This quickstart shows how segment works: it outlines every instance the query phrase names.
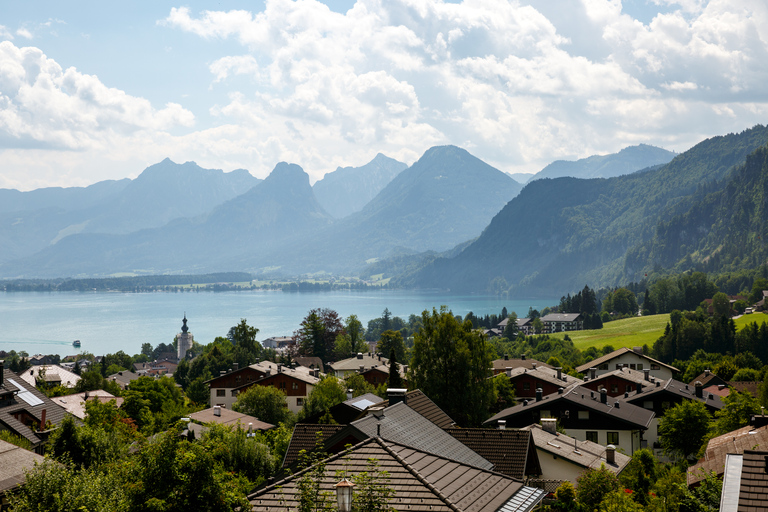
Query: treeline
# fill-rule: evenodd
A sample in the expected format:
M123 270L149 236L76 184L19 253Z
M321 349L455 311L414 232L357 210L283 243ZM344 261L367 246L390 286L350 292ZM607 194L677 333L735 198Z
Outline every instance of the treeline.
M361 281L355 282L316 282L300 281L298 282L283 283L279 285L272 286L272 288L278 288L285 292L314 292L340 290L362 290L387 288L387 284L379 285L366 283Z
M167 286L177 286L224 283L250 282L252 278L251 274L242 272L229 272L198 275L160 275L104 278L62 279L29 279L0 281L0 289L7 291L120 291L127 292L148 291Z

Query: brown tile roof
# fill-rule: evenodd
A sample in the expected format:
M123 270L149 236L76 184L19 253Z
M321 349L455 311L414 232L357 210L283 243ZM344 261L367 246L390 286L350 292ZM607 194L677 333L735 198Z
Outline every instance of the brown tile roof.
M514 478L523 479L529 475L541 475L541 470L537 454L532 441L530 431L511 429L498 430L477 428L447 428L446 432L494 465L494 471L501 473Z
M768 426L761 427L756 429L751 426L747 426L724 435L713 438L708 442L704 457L694 465L689 467L687 471L687 481L689 486L698 484L708 473L713 471L718 475L722 475L724 471L726 455L742 453L746 450L768 450Z
M633 352L631 349L624 347L584 364L575 369L580 373L585 373L592 367L597 367L621 355L629 352ZM667 368L673 371L677 372L680 371L676 368L652 358L644 354L637 354L640 356L654 363Z
M16 446L10 443L0 440L0 494L8 491L24 483L26 479L26 472L33 469L34 465L45 461L44 457L35 453Z
M315 448L317 431L321 433L321 438L323 442L344 428L344 425L321 424L300 424L295 424L292 436L285 454L282 466L284 468L289 467L297 461L301 450L311 451Z
M508 368L523 368L532 369L534 364L539 368L553 368L549 365L537 360L528 358L524 359L505 359L497 359L493 361L493 368L494 372L504 371Z
M762 451L744 450L739 491L738 508L738 512L756 512L768 510L768 451Z
M655 384L644 387L641 392L635 391L629 394L629 398L621 398L621 400L631 403L641 404L647 398L660 394L671 394L686 399L699 401L703 403L712 411L721 409L724 405L720 396L712 394L703 393L701 398L696 396L695 387L673 379L662 381L657 379Z
M420 390L413 390L406 393L406 401L407 405L439 427L444 429L454 426L455 422L441 409ZM385 400L372 407L385 407L389 406L389 400Z
M716 375L712 371L706 370L700 374L693 379L689 383L692 387L697 381L701 382L704 387L711 386L709 385L728 384L725 380Z
M261 422L258 418L244 414L222 407L219 408L219 414L217 417L215 406L207 409L190 414L189 418L194 421L202 423L215 423L225 425L237 426L239 424L243 429L247 429L251 423L254 430L268 430L276 426L262 421Z
M544 497L544 491L527 487L510 477L452 461L399 444L376 438L371 438L356 445L348 452L343 452L326 460L325 476L320 488L331 493L330 500L335 500L334 485L340 480L336 472L346 472L350 477L369 470L368 459L374 459L378 462L380 471L388 471L389 485L395 492L387 504L398 511L435 512L495 512L504 507L505 511L520 512L532 510ZM289 477L248 496L254 512L294 509L298 506L298 482L304 471Z

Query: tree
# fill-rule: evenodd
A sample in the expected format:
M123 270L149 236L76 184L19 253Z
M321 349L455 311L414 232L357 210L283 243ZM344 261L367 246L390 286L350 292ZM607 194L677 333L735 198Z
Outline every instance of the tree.
M628 489L617 489L605 495L599 505L598 512L640 512L645 509L632 499L633 492Z
M473 329L470 320L460 324L444 305L439 312L433 308L431 315L426 309L422 314L422 328L414 334L415 340L409 374L410 385L415 389L420 389L461 426L471 426L478 425L487 418L488 412L493 401L493 387L488 378L494 355L483 334Z
M512 340L516 338L518 333L517 320L517 313L513 312L507 316L508 321L503 333L503 337Z
M651 497L650 492L657 479L657 461L652 452L647 449L640 449L633 454L630 462L621 474L620 478L623 485L628 488L633 490L633 499L642 505L647 505Z
M712 305L715 317L721 317L730 318L730 301L728 297L725 293L719 292L712 297Z
M299 353L306 356L313 356L320 357L323 362L327 362L334 349L336 338L341 334L346 334L337 312L326 308L321 309L312 309L303 320L299 329L294 334L297 341Z
M556 490L554 494L556 501L552 504L551 509L558 512L578 512L578 505L576 501L576 490L573 484L569 481L564 481Z
M397 362L397 356L396 351L392 349L389 360L390 365L389 368L389 375L388 384L390 388L402 388L402 380L400 374L400 366Z
M514 405L515 405L515 391L514 386L509 378L503 372L492 379L494 396L495 400L489 412L494 414Z
M148 356L146 357L151 357L153 352L153 348L151 344L147 342L146 342L141 345L141 354Z
M381 354L388 355L394 352L398 360L403 361L405 360L405 347L402 335L399 331L387 330L382 333L377 345L377 351Z
M380 470L378 460L370 457L367 461L367 470L354 475L352 479L356 486L354 489L353 500L353 510L360 512L386 512L394 509L388 505L389 499L395 494L395 490L389 485L389 472Z
M706 407L702 402L695 400L686 400L667 410L665 414L660 418L658 430L660 439L660 443L665 452L672 457L690 459L698 452L710 428L710 417Z
M584 509L593 511L598 509L600 503L604 497L620 488L618 477L601 463L600 469L595 469L591 468L582 473L577 479L577 500Z
M276 425L286 421L290 415L287 405L287 397L285 393L279 389L271 386L264 386L254 385L239 394L236 401L233 405L234 410L241 413L256 417L262 421Z
M533 320L532 325L535 333L538 334L542 333L543 331L544 326L542 320L538 317Z
M728 395L722 398L724 404L723 408L715 413L714 435L719 436L748 425L752 416L761 413L760 404L756 398L748 391L740 392L733 389Z
M230 328L227 337L235 347L241 347L249 354L251 354L254 358L259 356L262 348L261 344L256 339L259 329L248 325L246 319L242 318L239 324Z
M331 375L327 375L320 380L314 387L305 401L302 409L299 414L299 418L302 419L322 413L331 407L340 403L346 400L346 388L343 382Z
M208 384L207 385L202 377L198 377L187 386L186 393L187 397L193 402L198 405L209 405L210 394Z
M376 390L374 386L367 381L363 376L357 373L354 373L347 376L344 380L344 387L348 390L352 390L352 397L357 397L367 393L375 393Z

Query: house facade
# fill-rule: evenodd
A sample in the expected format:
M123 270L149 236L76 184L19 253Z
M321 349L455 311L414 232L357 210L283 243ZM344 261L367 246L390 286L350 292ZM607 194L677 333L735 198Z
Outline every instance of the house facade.
M633 370L642 371L646 369L650 369L650 375L657 379L666 380L671 379L674 372L680 371L678 369L645 355L641 347L635 347L631 349L627 348L622 348L598 358L576 368L579 373L585 374L589 372L591 368L595 368L595 375L599 376L614 370L621 368L627 368Z
M297 414L302 408L308 396L320 380L320 374L319 369L311 369L299 366L294 368L286 367L281 365L277 365L277 372L272 372L253 382L243 384L231 390L229 394L230 404L234 404L237 399L238 394L248 389L253 386L272 386L284 392L287 396L287 403L288 409Z
M583 316L579 313L552 313L540 318L543 325L543 334L548 334L572 331L583 330Z

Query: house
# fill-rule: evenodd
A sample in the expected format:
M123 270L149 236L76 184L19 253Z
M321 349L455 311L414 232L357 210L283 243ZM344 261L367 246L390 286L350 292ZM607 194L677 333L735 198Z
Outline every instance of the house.
M37 386L39 380L44 381L45 385L49 387L62 386L70 389L74 388L77 383L80 379L80 376L58 365L51 365L45 364L43 365L33 366L18 375L27 383L32 387Z
M76 394L57 397L52 398L51 400L65 409L67 413L81 420L85 419L86 414L85 401L97 401L104 403L114 400L118 408L123 404L124 398L115 396L108 392L103 390L95 390Z
M702 386L691 386L682 382L671 379L664 381L655 378L648 386L641 386L640 390L626 394L618 400L654 412L654 416L644 437L648 447L659 459L666 459L659 442L658 426L659 420L663 416L667 409L680 403L684 400L695 400L704 403L712 416L724 406L719 396L704 393Z
M275 349L279 351L283 351L295 344L295 338L291 336L286 337L271 337L266 339L261 342L264 348L268 348Z
M128 371L120 371L116 373L108 376L107 375L107 379L116 382L121 389L126 390L131 382L141 377L135 373Z
M135 373L141 376L147 375L152 376L172 375L176 370L178 364L175 360L165 359L150 362L140 363L134 363L133 366Z
M416 390L408 391L404 394L388 389L389 399L370 406L372 408L385 408L400 401L404 402L412 409L427 419L440 428L445 429L454 426L455 422L426 395L420 390Z
M0 440L0 510L7 510L9 506L9 502L8 497L26 482L26 473L32 470L36 464L41 464L45 459L42 455L29 451L7 442Z
M28 384L12 371L5 369L0 360L0 430L6 430L29 441L37 453L41 454L50 434L61 422L67 414L64 409L34 387Z
M561 389L570 389L580 384L582 380L563 373L561 368L539 367L537 363L532 363L533 369L519 367L514 369L506 370L506 374L515 389L515 396L519 400L536 398L536 390L540 389L544 395L549 395L557 392Z
M540 476L542 472L535 446L530 432L526 430L474 428L459 428L453 427L444 430L466 446L483 457L494 465L494 471L521 480Z
M687 483L689 487L695 487L704 479L707 474L713 472L718 476L722 476L726 468L726 458L728 454L741 454L748 450L768 450L768 422L762 421L711 439L707 444L704 455L698 462L687 469ZM758 416L754 419L762 418Z
M650 375L658 379L667 380L672 378L674 372L679 372L678 369L654 359L644 354L641 347L635 347L631 349L624 347L589 362L576 368L579 373L586 374L591 368L595 368L596 375L601 375L610 371L624 367L634 370L641 371L645 369L650 369Z
M261 422L258 418L217 406L215 406L188 415L189 421L185 433L192 431L198 437L208 429L206 425L212 423L241 428L249 432L256 431L268 431L276 426L262 421Z
M521 355L521 358L517 359L513 358L509 358L509 354L505 354L503 358L494 360L492 369L494 376L504 372L509 369L522 368L533 369L534 367L541 368L552 368L551 366L535 359L527 358L525 354Z
M605 446L612 445L630 454L643 446L643 435L649 427L654 416L654 412L631 404L613 400L609 401L606 392L598 393L579 386L566 391L562 390L544 397L541 390L537 390L535 400L524 400L521 404L505 409L484 422L485 425L496 426L500 420L505 421L506 427L521 428L538 422L544 418L555 418L570 436L581 441L588 440Z
M257 380L236 386L230 391L229 396L221 396L221 388L217 389L211 386L211 404L229 407L237 400L238 394L255 385L264 386L273 386L287 394L287 402L289 410L296 413L303 407L305 401L315 386L321 381L319 369L310 369L302 366L290 367L279 364L270 363L266 366L275 366L274 372L269 368L264 376Z
M321 373L325 373L323 361L320 357L312 356L298 356L294 358L294 359L297 364L311 369L319 369Z
M359 353L354 357L328 364L330 371L338 378L343 379L352 374L363 371L372 367L385 366L389 366L389 360L380 354L368 353Z
M655 385L655 378L651 382L650 369L646 368L641 371L631 369L627 367L623 367L597 376L594 368L590 368L590 374L585 376L581 386L588 389L598 392L602 389L606 390L609 397L613 397L622 396L626 393L630 393L651 385Z
M745 450L742 454L727 454L723 479L720 507L721 512L753 511L757 512L768 510L768 451Z
M372 406L381 401L380 397L372 393L367 393L356 397L350 398L343 402L330 407L327 411L336 423L343 425L348 424L362 416L367 408ZM308 417L302 422L311 424L319 422L321 417L327 413L325 411L312 416Z
M569 481L576 485L579 476L588 469L599 469L603 465L610 471L618 476L626 467L632 458L619 452L612 446L605 446L589 441L581 441L556 431L556 419L542 419L542 424L534 424L524 427L524 431L530 431L541 468L541 477L546 480Z
M518 333L522 332L525 336L534 334L533 319L527 318L517 318L517 327Z
M334 502L336 486L342 473L350 478L371 470L369 460L376 460L381 468L388 472L388 486L396 492L387 500L387 504L394 509L402 511L427 512L498 512L527 512L533 510L544 498L544 491L526 486L521 482L513 478L379 437L374 436L360 442L347 451L343 451L322 461L325 466L319 489L331 494L329 500ZM299 481L313 468L307 468L287 478L271 484L248 497L254 512L297 509L299 502Z
M572 331L583 330L583 316L579 313L551 313L542 317L541 321L543 325L543 334L547 334Z
M379 387L383 384L385 385L389 383L390 368L388 364L383 366L383 365L374 366L363 370L360 374L367 382L375 387ZM407 386L407 381L406 377L407 367L406 365L398 365L401 382L403 387Z

